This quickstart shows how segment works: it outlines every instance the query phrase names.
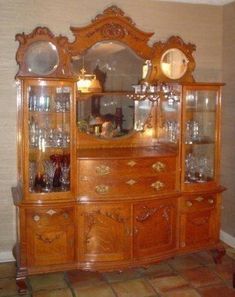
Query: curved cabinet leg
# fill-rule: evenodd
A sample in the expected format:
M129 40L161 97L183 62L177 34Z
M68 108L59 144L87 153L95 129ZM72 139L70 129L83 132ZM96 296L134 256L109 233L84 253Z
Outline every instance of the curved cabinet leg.
M216 249L211 250L214 262L217 264L220 264L222 261L223 256L227 253L226 252L225 248L222 245L215 248Z
M16 283L18 291L19 296L20 295L24 295L28 293L28 288L26 280L27 274L27 270L24 268L19 268L17 269L16 278Z

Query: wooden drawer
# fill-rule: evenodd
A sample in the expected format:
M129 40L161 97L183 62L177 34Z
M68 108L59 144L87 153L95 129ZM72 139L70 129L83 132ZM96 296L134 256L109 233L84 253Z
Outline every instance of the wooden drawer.
M193 211L203 209L214 208L216 205L216 195L199 195L195 196L195 195L193 196L183 197L181 201L181 209L184 211Z
M74 222L74 208L70 207L58 208L50 207L52 208L46 207L48 208L39 208L39 207L36 209L34 208L26 210L27 221L29 225L40 225L45 226L60 225L64 225L73 224Z
M78 160L78 173L80 178L84 178L88 176L92 176L96 177L103 176L115 177L124 176L132 176L155 175L162 173L170 172L174 172L176 168L176 158L173 156L168 157L148 158L119 159L115 159L83 160Z
M86 179L79 181L78 190L78 197L80 198L85 197L83 198L95 199L113 197L125 198L142 196L147 195L154 195L171 191L175 190L176 180L175 174L163 174L156 176L130 177L109 178L97 177L98 178L91 177L87 177Z

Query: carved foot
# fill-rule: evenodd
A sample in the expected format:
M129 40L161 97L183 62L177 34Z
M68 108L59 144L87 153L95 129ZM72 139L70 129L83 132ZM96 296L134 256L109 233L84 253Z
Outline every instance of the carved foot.
M214 262L217 264L221 264L223 256L226 254L226 251L224 247L222 246L220 246L216 248L212 250L211 250Z
M26 283L27 270L25 269L19 269L17 270L16 281L17 288L18 290L18 294L20 295L24 295L28 293L28 289L27 282Z

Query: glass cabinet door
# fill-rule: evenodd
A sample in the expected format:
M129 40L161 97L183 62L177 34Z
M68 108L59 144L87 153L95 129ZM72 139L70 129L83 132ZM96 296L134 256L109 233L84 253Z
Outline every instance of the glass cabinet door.
M184 176L184 183L191 184L205 184L216 180L216 166L217 162L216 158L218 145L218 125L219 93L217 87L204 87L186 87L184 94L184 116L183 121L184 125L183 130L183 157L184 163L183 168L185 168L183 176Z
M27 104L26 108L28 117L28 126L25 127L28 134L26 145L26 152L28 152L28 171L26 167L26 184L30 193L42 193L65 192L70 191L70 164L71 148L70 144L71 136L71 131L70 127L71 123L71 104L73 87L71 83L47 81L32 81L27 83L26 88L26 92Z

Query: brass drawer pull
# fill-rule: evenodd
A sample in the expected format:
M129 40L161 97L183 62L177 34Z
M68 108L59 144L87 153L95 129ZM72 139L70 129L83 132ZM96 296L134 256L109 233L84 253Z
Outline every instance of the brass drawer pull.
M193 203L190 201L186 201L187 208L188 207L192 207Z
M111 169L110 168L110 167L105 165L102 165L98 166L95 168L96 174L101 176L110 174Z
M40 216L38 215L34 215L33 219L36 223L37 222L40 220Z
M213 204L214 204L214 200L212 199L208 199L208 203Z
M152 182L151 187L152 187L156 190L158 191L164 188L165 186L165 184L164 183L160 181L157 181L153 183Z
M195 198L196 201L201 202L205 199L201 196L197 196L199 197Z
M98 185L95 187L95 191L99 194L106 194L109 190L109 186L101 184L102 185Z
M131 167L133 167L138 163L132 160L128 162L127 165Z
M153 170L157 172L161 172L165 170L166 169L166 165L163 163L159 161L155 163L152 165Z
M129 180L125 183L129 185L132 186L138 182L132 179Z

